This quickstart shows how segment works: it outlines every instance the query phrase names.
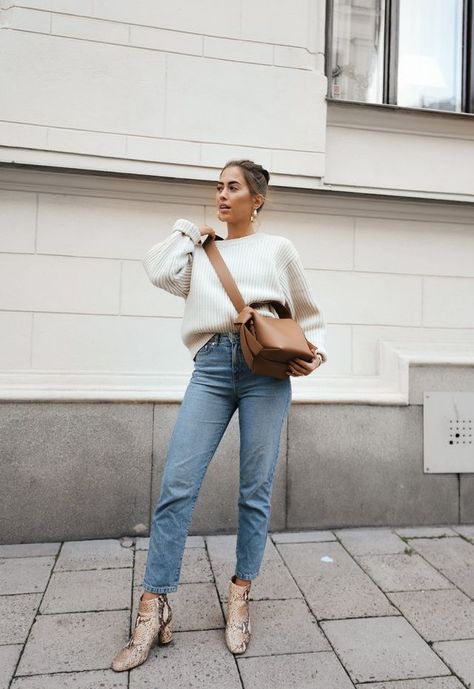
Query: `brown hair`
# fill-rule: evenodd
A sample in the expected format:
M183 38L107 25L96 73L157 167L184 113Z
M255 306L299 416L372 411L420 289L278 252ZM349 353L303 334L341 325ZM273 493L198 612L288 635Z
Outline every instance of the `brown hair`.
M227 162L222 169L221 173L228 167L236 166L241 169L247 184L252 195L261 194L265 199L267 194L268 186L270 175L268 171L260 165L251 160L243 159L239 159L237 160L231 160ZM257 210L257 214L260 212L266 200L264 200Z

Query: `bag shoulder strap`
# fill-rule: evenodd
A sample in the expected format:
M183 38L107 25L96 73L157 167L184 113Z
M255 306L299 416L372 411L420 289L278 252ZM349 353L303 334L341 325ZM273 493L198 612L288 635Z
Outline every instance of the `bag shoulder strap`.
M217 247L212 234L208 236L202 245L222 284L238 313L242 311L246 305L236 283L229 270L222 256ZM221 241L223 238L216 236Z
M246 305L241 293L221 254L216 245L216 240L222 240L224 239L216 234L215 241L213 235L208 235L202 245L221 282L236 310L239 315ZM278 314L279 318L291 318L291 315L287 307L276 301L272 300L270 302Z

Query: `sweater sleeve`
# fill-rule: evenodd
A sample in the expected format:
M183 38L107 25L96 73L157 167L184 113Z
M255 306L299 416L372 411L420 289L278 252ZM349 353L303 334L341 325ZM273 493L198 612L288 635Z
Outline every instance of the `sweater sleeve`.
M287 305L290 310L292 317L302 328L307 339L315 345L322 358L322 362L327 361L326 344L327 329L324 315L314 300L306 274L300 258L294 248L292 252L293 257L280 274L280 280Z
M186 298L189 292L194 249L196 244L201 244L201 235L198 226L188 220L180 218L176 221L172 229L172 233L163 241L151 247L142 259L142 263L152 284L172 294Z

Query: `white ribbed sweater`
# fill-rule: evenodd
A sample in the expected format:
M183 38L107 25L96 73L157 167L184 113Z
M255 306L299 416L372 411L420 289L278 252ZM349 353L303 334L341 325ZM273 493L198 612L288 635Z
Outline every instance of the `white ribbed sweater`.
M147 274L153 285L185 299L185 307L181 330L182 339L194 361L197 351L217 332L239 331L240 325L233 325L237 312L218 277L202 246L203 238L196 223L181 218L176 221L170 235L163 241L151 247L142 260ZM326 346L326 325L323 314L314 301L298 252L290 240L282 236L257 232L246 237L217 241L217 245L239 289L246 304L258 301L274 300L287 305L293 318L299 323L309 341L316 345L324 361L327 361ZM254 307L264 315L279 317L273 307L267 304Z

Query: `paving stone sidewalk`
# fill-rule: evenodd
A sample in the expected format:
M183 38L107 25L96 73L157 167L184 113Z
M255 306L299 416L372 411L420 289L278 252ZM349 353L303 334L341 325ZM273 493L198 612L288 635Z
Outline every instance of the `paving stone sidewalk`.
M235 562L236 536L188 536L178 590L168 595L173 611L173 642L167 647L154 646L146 662L129 672L115 673L109 667L112 658L129 637L136 614L146 560L148 538L94 540L0 546L0 689L298 689L460 689L474 686L474 525L430 527L356 528L299 532L269 533L261 573L252 585L250 603L252 638L245 654L236 657L226 649L224 634L228 584Z

